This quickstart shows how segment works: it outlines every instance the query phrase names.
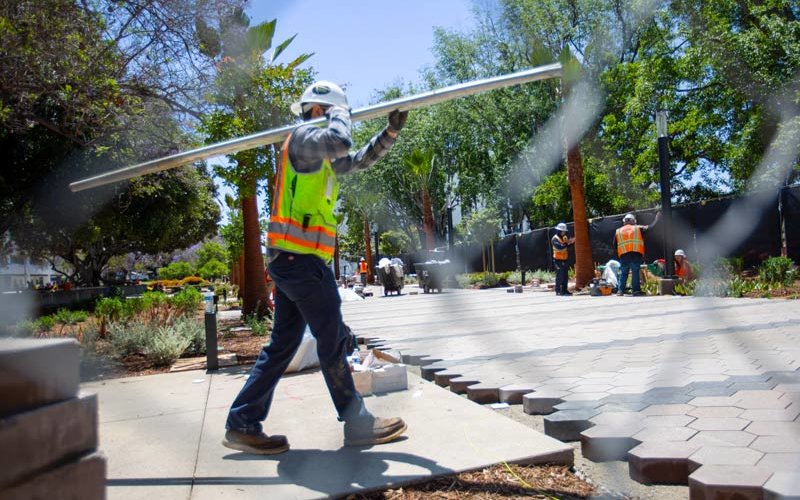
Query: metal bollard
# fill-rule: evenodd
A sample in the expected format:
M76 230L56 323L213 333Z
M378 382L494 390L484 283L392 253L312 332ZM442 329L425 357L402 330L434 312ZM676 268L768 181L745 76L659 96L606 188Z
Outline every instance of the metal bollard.
M218 357L217 330L216 311L216 296L211 292L206 292L205 298L205 316L204 314L205 323L207 370L218 370L219 366Z

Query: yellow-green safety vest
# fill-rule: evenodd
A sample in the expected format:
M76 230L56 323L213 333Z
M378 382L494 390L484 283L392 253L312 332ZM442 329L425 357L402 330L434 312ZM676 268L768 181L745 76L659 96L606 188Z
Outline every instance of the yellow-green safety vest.
M292 253L317 255L327 263L331 261L334 254L336 238L336 221L333 211L337 200L339 185L329 159L324 159L319 170L308 173L295 171L288 156L290 135L283 144L276 177L272 209L267 238L267 247Z

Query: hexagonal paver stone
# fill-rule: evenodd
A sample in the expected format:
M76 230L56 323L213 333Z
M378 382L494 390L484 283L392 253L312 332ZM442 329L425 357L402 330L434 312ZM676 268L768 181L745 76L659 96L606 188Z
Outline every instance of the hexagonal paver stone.
M603 406L598 406L598 409L602 412L639 412L648 406L647 403L641 402L614 402L601 405Z
M766 469L778 472L795 472L800 471L800 453L766 453L764 457L759 461L757 465Z
M474 377L469 377L461 376L449 380L449 385L451 392L458 394L462 394L466 393L468 387L477 384L481 382Z
M445 370L434 374L434 380L435 384L441 387L447 387L452 379L455 378L461 377L460 373L455 371Z
M522 404L522 397L526 394L533 392L535 388L538 384L530 384L513 384L500 387L499 392L499 398L500 402L504 402L510 404Z
M792 400L783 399L779 399L784 393L772 390L774 391L740 391L730 397L737 399L735 406L746 409L784 409L789 406Z
M615 427L632 426L638 426L644 418L644 415L638 412L603 412L591 418L592 423L596 425L610 425Z
M696 434L696 430L685 427L648 427L633 436L634 438L643 442L654 441L686 441Z
M487 404L499 402L499 391L500 383L479 383L466 387L466 392L468 399L469 399L480 404ZM451 382L451 391L452 389L452 380Z
M689 415L700 418L732 418L737 417L742 414L745 410L737 407L729 406L715 406L713 407L697 407L686 413Z
M712 465L704 465L692 473L689 478L690 499L723 499L759 500L763 499L762 487L772 475L771 471L749 466Z
M794 421L800 414L800 408L793 405L791 405L785 409L780 410L768 409L756 409L744 410L739 416L744 419L755 421L770 421L774 422L781 421Z
M688 464L688 457L698 450L699 445L688 442L645 442L630 450L628 454L629 472L631 478L641 483L648 484L678 484L687 485L689 473Z
M599 412L600 410L601 402L589 400L590 401L565 401L553 407L557 410L568 410L589 409L593 409L597 408Z
M779 472L774 474L765 484L763 488L764 500L800 500L800 474L787 472Z
M749 423L748 421L738 418L699 418L687 426L697 430L715 430L722 431L726 430L735 431L744 429Z
M655 405L651 405L640 412L648 416L658 416L681 415L692 415L688 413L696 408L686 404L659 404Z
M718 406L723 407L728 406L736 406L737 398L729 396L723 397L698 397L694 398L687 403L697 407L713 407Z
M555 412L554 406L564 402L562 398L565 393L561 392L551 392L547 393L533 392L523 396L523 411L528 414L537 415L545 415Z
M677 427L686 426L694 421L696 418L686 415L659 415L657 416L646 416L642 421L645 427Z
M746 447L704 446L691 456L689 458L691 472L703 465L755 465L765 454Z
M421 375L424 380L430 381L434 381L436 372L440 372L444 371L448 368L439 366L435 365L431 365L425 366L420 368Z
M544 428L547 435L562 441L579 441L581 432L593 426L589 419L597 414L596 410L588 409L583 410L569 410L559 411L544 417Z
M640 442L632 437L643 428L639 426L627 426L621 427L609 425L602 425L600 426L595 426L583 431L580 436L582 453L585 457L593 461L598 462L618 460L624 460L629 450L640 444Z
M442 359L433 357L427 355L423 355L417 357L414 364L421 367L428 366L436 363L442 361Z
M756 438L749 446L754 449L767 453L800 453L800 436L790 436L782 435L780 436L761 436Z
M753 422L744 429L748 432L760 436L778 436L782 435L791 436L795 436L800 435L800 422Z
M756 436L745 431L700 431L688 441L699 445L718 446L747 446L755 440Z
M786 393L800 393L800 383L796 383L794 384L780 384L775 387L775 390Z

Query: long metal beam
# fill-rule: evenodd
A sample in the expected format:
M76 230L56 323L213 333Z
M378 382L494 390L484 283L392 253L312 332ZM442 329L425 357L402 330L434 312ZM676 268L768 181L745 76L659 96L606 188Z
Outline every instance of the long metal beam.
M271 144L284 140L298 125L294 124L229 140L108 172L71 183L69 188L74 192L100 186L143 175L173 168L200 160ZM558 63L500 76L463 83L361 108L350 113L352 122L367 120L387 115L394 110L404 111L427 106L493 89L562 76L562 66ZM323 124L327 118L319 118L304 123L314 124Z

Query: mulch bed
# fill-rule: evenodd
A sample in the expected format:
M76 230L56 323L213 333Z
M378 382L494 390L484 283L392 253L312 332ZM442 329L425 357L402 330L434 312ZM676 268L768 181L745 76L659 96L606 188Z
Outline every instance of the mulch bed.
M347 500L420 500L432 498L441 499L507 499L511 498L570 499L584 499L589 497L596 491L593 486L578 478L565 466L528 466L509 464L502 464L483 469L435 479L415 485L364 494L347 495Z

